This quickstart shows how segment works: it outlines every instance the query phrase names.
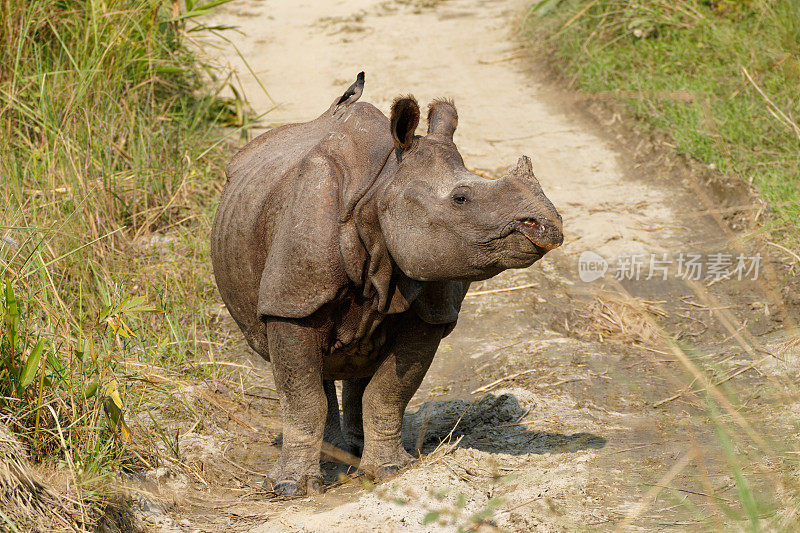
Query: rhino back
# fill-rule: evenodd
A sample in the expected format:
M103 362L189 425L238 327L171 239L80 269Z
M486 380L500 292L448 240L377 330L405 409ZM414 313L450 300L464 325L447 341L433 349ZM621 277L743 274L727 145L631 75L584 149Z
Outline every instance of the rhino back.
M270 315L296 317L311 313L332 297L347 279L338 250L338 219L342 208L379 173L393 145L386 117L373 105L357 102L342 115L336 115L330 110L311 122L287 125L267 132L252 141L235 155L226 169L228 180L222 195L212 230L212 260L218 288L229 311L241 328L251 346L262 355L267 356L259 303L259 292L263 290L281 292L274 300L286 304L266 307ZM271 283L262 284L267 263L273 266Z

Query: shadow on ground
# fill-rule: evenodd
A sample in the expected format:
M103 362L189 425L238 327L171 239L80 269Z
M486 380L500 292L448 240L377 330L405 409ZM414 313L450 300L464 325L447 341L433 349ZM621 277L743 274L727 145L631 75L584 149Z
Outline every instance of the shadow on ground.
M520 424L521 419L525 417L533 406L524 407L513 393L505 393L500 395L488 394L471 404L461 400L425 402L415 413L407 412L404 419L403 445L410 451L420 450L423 454L430 453L442 443L462 437L458 447L471 448L491 453L500 453L515 455L574 452L579 450L602 448L607 443L605 438L588 433L563 434L537 431L529 426Z

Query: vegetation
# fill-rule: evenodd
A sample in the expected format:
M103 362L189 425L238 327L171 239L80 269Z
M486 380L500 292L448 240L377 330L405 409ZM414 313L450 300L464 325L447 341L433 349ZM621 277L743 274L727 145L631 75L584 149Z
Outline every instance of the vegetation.
M217 96L222 85L213 69L199 61L187 43L196 32L213 30L191 20L228 0L178 3L164 0L1 0L0 41L0 260L0 316L0 421L22 441L32 461L67 473L75 527L90 525L107 495L107 476L123 469L158 465L154 444L145 440L161 438L156 427L132 440L124 415L133 407L140 409L149 402L189 409L173 399L167 385L174 376L203 373L192 362L206 357L216 343L208 330L209 302L215 298L206 251L213 201L221 187L223 153L218 125L241 124L232 103ZM0 524L22 519L0 501Z
M800 236L795 229L800 212L800 53L800 4L794 0L649 0L545 0L532 7L526 19L526 27L544 40L557 69L584 91L616 94L643 123L671 134L679 150L727 174L737 176L753 184L769 203L770 229L789 247L800 250Z

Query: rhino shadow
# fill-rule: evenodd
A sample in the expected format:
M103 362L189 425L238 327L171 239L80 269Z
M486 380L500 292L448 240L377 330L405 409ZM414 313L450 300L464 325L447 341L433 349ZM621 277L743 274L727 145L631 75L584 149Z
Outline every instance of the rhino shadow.
M462 436L458 447L476 449L484 452L517 455L555 453L568 453L586 449L598 449L604 447L607 442L605 438L588 433L563 434L537 431L529 426L517 423L536 405L525 408L513 393L504 393L499 395L489 394L471 404L461 400L425 402L416 412L405 412L402 437L404 447L414 455L418 447L423 454L431 453L444 441L453 442Z

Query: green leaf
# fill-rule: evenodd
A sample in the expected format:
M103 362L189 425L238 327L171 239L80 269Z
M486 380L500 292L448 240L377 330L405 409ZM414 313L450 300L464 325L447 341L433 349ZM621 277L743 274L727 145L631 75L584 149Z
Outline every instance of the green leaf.
M122 319L123 318L119 318L118 323L118 329L116 333L126 338L132 338L136 336L132 331Z
M108 393L110 389L113 393L113 396L109 396L104 399L103 404L105 414L108 425L112 432L119 428L124 440L130 443L132 439L129 428L125 422L122 410L122 403L117 390L116 381L112 381L113 384L106 388Z
M59 377L63 377L64 373L64 367L57 353L52 351L49 351L46 356L48 365L57 373L59 374Z
M124 299L120 305L120 310L127 310L135 307L139 305L144 302L144 297L138 296L140 297L131 297Z
M125 299L120 306L120 311L127 313L136 313L149 312L153 313L162 312L162 309L145 304L146 299L142 296Z
M102 322L103 321L107 318L110 313L111 309L112 309L111 306L105 306L101 312L99 314L98 318L98 322Z
M209 14L212 10L214 8L220 5L233 1L234 0L213 0L200 6L195 6L195 9L189 11L179 16L168 19L167 22L176 22L181 20L193 18Z
M118 406L114 403L113 399L109 397L105 397L103 400L103 406L104 412L106 416L108 425L111 430L116 431L117 423L121 414L121 411Z
M44 339L39 339L28 358L21 372L18 387L18 394L21 394L30 384L33 380L40 363L44 345Z
M98 382L95 380L86 387L84 394L85 398L88 399L92 397L97 393L98 387Z
M93 345L93 340L90 333L90 336L81 339L78 346L79 346L75 351L75 355L79 361L83 364L88 364L90 355L93 361L95 359Z
M161 66L156 66L156 74L176 74L188 72L187 68L178 67L169 65L165 65Z
M429 511L424 517L422 523L423 525L427 525L439 519L440 513L436 511Z

